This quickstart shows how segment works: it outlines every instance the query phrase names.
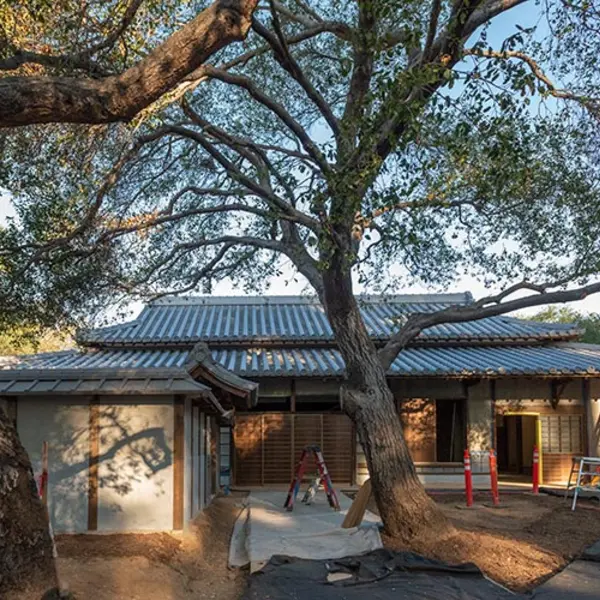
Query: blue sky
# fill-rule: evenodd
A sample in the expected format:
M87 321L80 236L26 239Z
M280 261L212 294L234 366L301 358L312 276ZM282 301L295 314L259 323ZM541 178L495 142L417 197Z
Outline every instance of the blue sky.
M488 42L493 46L499 48L504 39L517 31L516 23L523 27L530 27L539 22L539 10L533 2L529 2L514 9L497 18L488 31ZM283 269L283 276L273 279L269 294L300 294L307 289L302 278L295 278L292 269L288 266ZM486 290L484 286L473 278L463 277L455 282L451 291L470 291L477 298L488 294L495 290ZM595 312L600 311L600 295L575 303L570 304L574 308L587 312ZM6 217L14 214L9 195L0 191L0 223L4 222ZM213 294L226 295L243 293L230 281L224 281L214 286ZM421 286L413 286L403 291L407 293L421 293L435 291ZM366 291L357 285L357 293ZM135 311L139 304L135 302L131 307ZM530 313L540 310L536 308L526 311ZM540 22L539 27L545 29L544 24ZM394 276L393 269L389 276Z

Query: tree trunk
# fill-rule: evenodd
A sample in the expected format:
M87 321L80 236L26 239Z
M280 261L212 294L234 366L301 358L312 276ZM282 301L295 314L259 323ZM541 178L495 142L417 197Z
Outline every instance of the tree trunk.
M54 560L52 554L52 546L45 512L38 495L28 455L19 440L15 429L6 413L0 407L0 598L11 590L23 588L45 591L55 587L54 574Z
M345 362L347 379L342 387L341 396L342 408L352 419L355 424L366 458L375 498L386 532L407 542L416 538L421 539L451 531L451 527L442 512L426 493L418 477L403 435L401 424L392 393L386 379L386 374L373 343L369 337L352 290L350 277L338 269L336 274L330 269L324 276L324 304L340 350Z

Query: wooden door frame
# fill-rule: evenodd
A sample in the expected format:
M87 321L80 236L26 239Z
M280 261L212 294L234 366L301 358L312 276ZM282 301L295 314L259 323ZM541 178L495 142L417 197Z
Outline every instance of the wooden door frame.
M532 411L506 411L499 414L502 416L532 416L536 418L536 429L535 442L538 448L539 456L539 483L543 484L543 461L542 438L541 418L541 413ZM497 426L494 422L495 436L497 440Z

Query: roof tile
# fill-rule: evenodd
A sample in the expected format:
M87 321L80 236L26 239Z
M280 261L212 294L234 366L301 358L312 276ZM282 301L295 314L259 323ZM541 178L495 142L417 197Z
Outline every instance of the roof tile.
M149 304L135 321L87 332L80 337L83 344L101 346L146 344L157 345L192 345L200 340L210 344L227 343L251 344L256 343L298 342L304 344L333 341L334 336L322 307L314 298L292 297L198 297L167 300ZM425 330L419 335L418 341L472 341L490 340L500 342L510 340L524 341L570 339L581 333L573 324L555 324L527 321L505 316L499 316L470 322L436 325ZM429 296L359 297L362 315L370 335L376 339L385 340L400 327L409 314L436 311L454 305L467 303L470 297L465 295L441 295Z

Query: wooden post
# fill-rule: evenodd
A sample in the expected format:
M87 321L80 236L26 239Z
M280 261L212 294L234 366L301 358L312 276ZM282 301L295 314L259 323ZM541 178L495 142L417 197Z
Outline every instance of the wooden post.
M99 486L98 482L99 478L99 447L100 443L99 424L100 409L97 397L93 397L90 401L89 408L89 453L88 476L88 530L93 531L97 530L98 526L98 494Z
M182 530L184 522L184 442L184 397L175 395L173 403L174 421L173 438L173 530Z
M295 414L296 410L296 402L297 398L296 389L296 380L292 378L291 382L291 386L290 407L290 412Z
M6 397L6 409L7 415L11 420L14 427L17 428L17 416L18 406L16 397Z
M582 400L584 405L586 428L586 442L583 450L587 456L596 457L598 456L598 438L597 425L595 421L595 416L592 403L589 379L584 378L582 381Z
M295 419L296 421L295 415L290 415L291 423L291 441L290 445L291 455L291 469L290 480L293 480L295 473L296 467L295 444Z

